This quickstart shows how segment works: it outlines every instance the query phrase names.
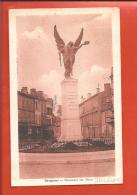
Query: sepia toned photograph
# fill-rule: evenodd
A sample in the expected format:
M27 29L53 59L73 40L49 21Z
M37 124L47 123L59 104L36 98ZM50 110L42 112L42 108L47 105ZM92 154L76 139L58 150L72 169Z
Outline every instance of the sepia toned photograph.
M122 124L121 101L121 68L120 45L120 10L117 8L103 8L77 8L23 9L9 9L9 46L10 68L10 124L11 146L11 186L65 185L102 184L110 184L123 183L122 150Z

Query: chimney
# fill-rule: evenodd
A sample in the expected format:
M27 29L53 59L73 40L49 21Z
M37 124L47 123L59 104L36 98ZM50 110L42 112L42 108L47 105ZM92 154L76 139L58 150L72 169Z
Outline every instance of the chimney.
M22 87L21 92L25 94L28 94L28 88L26 87Z
M83 102L83 98L84 99L82 95L81 97L81 102Z
M81 97L81 103L86 100L82 95Z
M104 86L104 90L107 96L111 94L111 90L110 83L105 83Z
M37 89L34 88L30 89L30 93L32 96L36 96L37 94L36 90Z
M99 84L98 82L98 87L96 89L98 94L99 92L100 94L100 89Z

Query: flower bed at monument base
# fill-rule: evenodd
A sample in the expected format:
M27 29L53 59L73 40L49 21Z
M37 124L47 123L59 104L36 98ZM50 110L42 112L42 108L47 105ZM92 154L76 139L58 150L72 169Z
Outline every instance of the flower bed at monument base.
M68 153L85 152L103 151L108 150L114 150L115 148L115 147L114 143L110 143L112 142L106 144L105 142L101 141L80 141L62 142L52 142L54 143L40 141L38 142L25 142L21 144L23 145L19 147L19 151L25 153Z

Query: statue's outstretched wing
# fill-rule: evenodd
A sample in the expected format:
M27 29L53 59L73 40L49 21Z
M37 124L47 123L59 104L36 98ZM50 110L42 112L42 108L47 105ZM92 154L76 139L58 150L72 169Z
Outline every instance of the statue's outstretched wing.
M65 44L63 40L60 36L57 30L56 24L54 27L54 34L55 40L57 44L57 47L60 52L62 52L63 47L64 49Z
M83 36L83 28L82 28L80 33L77 39L74 44L75 47L79 47L81 43Z

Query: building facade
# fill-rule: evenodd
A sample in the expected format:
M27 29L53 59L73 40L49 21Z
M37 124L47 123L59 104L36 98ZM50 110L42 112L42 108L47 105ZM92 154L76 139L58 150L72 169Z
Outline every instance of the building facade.
M97 88L97 92L95 95L91 96L86 99L82 99L84 100L79 104L80 115L81 127L82 134L84 139L96 139L96 140L112 138L114 143L114 138L115 134L114 129L114 118L113 99L113 70L111 73L111 83L108 83L104 84L104 89L101 93L99 90L99 88Z
M19 90L18 93L18 124L19 134L20 138L24 138L33 137L31 138L40 137L44 137L44 134L46 137L48 131L53 131L53 100L44 95L45 94L41 91L36 91L36 89L31 89L29 94L27 88L27 87L23 87L20 92Z

